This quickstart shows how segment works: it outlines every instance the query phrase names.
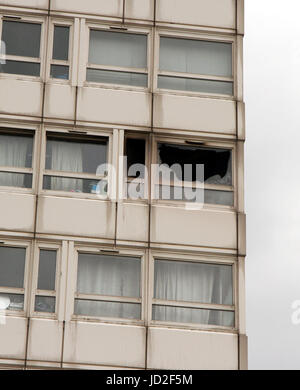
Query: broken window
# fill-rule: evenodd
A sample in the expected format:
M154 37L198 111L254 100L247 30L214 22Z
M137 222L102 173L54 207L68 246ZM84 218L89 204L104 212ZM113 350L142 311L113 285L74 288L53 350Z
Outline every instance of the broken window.
M158 143L158 157L159 169L162 174L158 175L159 185L155 188L158 192L157 197L161 199L180 200L186 201L200 199L200 194L204 190L204 203L221 204L233 206L232 175L232 149L216 148L179 144ZM199 196L193 197L193 193L197 195L199 192ZM185 187L183 188L183 181Z
M126 169L127 175L127 197L133 199L141 199L145 197L145 181L146 149L146 140L142 138L132 138L128 137L125 141L125 155L127 158L127 165Z

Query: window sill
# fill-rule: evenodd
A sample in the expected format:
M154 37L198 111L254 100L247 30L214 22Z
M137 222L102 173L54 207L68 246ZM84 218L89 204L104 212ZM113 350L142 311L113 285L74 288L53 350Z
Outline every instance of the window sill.
M175 90L161 89L157 88L154 90L154 94L159 95L170 95L186 97L194 97L210 99L222 100L231 101L235 101L237 100L235 96L233 95L229 95L215 94L195 92L187 91Z

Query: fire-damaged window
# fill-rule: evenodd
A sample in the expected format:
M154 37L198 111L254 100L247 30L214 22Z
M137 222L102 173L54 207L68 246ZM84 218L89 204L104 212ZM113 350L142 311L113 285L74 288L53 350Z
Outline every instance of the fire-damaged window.
M146 193L145 189L146 181L146 173L145 169L146 163L146 138L133 138L128 136L125 141L125 155L127 159L126 174L126 180L127 198L136 199L143 199Z
M203 203L233 206L234 201L233 190L232 159L232 150L218 147L208 147L200 145L158 143L158 153L159 173L156 180L156 194L157 198L162 199L189 201L199 201L201 198Z

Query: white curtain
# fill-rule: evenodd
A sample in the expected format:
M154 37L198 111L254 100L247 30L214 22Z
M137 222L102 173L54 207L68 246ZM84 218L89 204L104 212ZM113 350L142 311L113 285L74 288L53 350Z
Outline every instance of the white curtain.
M51 169L55 171L76 172L80 173L83 172L83 161L82 150L81 145L74 142L68 142L52 141L52 154ZM83 187L83 179L51 177L51 190L72 191L82 191Z
M110 296L129 297L140 297L140 280L141 262L139 258L133 258L110 256L87 254L80 254L78 262L77 292L85 294L93 294ZM108 317L131 318L139 318L140 304L131 304L114 302L86 301L77 301L75 309L78 314Z
M1 135L0 138L0 166L11 167L25 167L28 147L28 143L24 137ZM0 185L2 186L23 187L24 181L25 176L21 174L9 173L0 173Z
M230 266L222 266L198 263L173 262L169 261L155 260L155 267L154 297L163 300L177 301L196 302L212 304L219 304L232 305L232 271ZM165 306L154 306L153 311L154 320L167 321L185 323L194 323L209 324L222 322L221 312L207 310Z

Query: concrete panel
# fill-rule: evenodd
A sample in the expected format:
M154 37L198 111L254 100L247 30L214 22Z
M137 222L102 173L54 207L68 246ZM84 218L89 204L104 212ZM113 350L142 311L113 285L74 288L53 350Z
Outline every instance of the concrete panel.
M36 116L41 116L42 108L42 102L43 88L42 83L38 82L28 81L13 79L0 78L0 113L23 115Z
M27 328L27 319L23 318L13 317L7 316L5 319L5 324L0 323L0 359L24 359L25 357L26 340ZM4 318L2 316L1 320Z
M81 121L108 123L129 125L136 126L150 126L151 116L151 98L149 93L139 92L85 87L79 89L78 96L78 104L77 119Z
M0 0L0 5L6 5L14 7L34 8L35 9L44 9L42 10L48 9L48 5L49 1L47 0Z
M128 0L125 4L125 18L136 19L150 20L151 22L154 18L154 0Z
M76 88L69 85L60 84L56 84L47 84L45 94L45 117L61 119L65 119L74 120L75 116L75 104Z
M151 242L158 243L177 244L181 244L229 249L237 249L237 238L236 213L228 211L206 210L188 210L183 208L158 205L152 207L151 218Z
M21 194L9 192L10 193L0 192L0 230L7 230L27 232L33 232L34 228L35 212L35 196L28 194Z
M157 21L160 22L176 23L181 24L189 24L203 26L207 26L235 29L236 13L236 0L184 0L186 1L178 0L159 0L157 3Z
M57 362L61 360L61 359L63 328L62 322L46 319L31 319L30 324L29 340L28 349L28 358L29 360Z
M154 100L154 127L159 128L200 131L218 133L223 133L231 135L236 133L236 106L235 102L227 100L171 95L155 95Z
M120 203L118 206L117 231L117 240L140 241L144 242L148 240L148 233L149 209L148 205L141 204L127 203Z
M238 336L233 334L187 330L183 330L156 328L149 328L148 343L148 369L152 369L211 370L238 370Z
M65 335L64 363L70 363L102 364L104 365L140 368L145 367L145 344L146 340L144 327L122 325L76 322L70 322L66 324Z
M102 16L122 17L123 5L123 1L121 0L68 0L51 0L51 10L60 11L81 13L90 14L94 14Z
M97 200L69 198L44 196L40 196L38 204L38 212L37 233L44 233L81 236L88 237L114 238L115 216L115 206L113 203Z

